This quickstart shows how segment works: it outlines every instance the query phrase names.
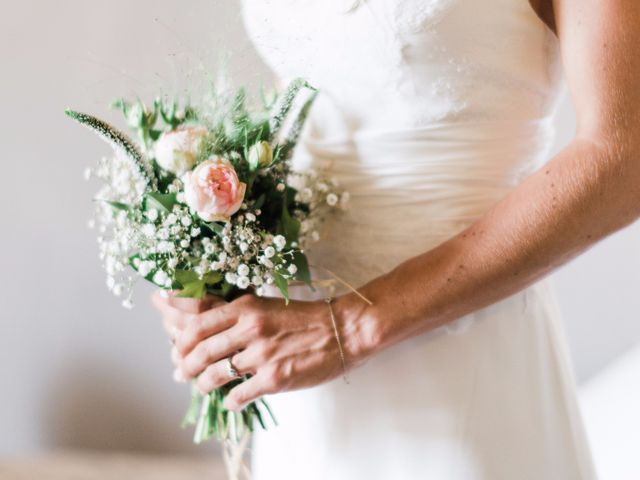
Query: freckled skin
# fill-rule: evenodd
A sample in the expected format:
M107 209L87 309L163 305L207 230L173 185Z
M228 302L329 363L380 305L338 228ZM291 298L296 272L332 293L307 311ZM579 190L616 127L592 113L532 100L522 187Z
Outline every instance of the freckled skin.
M600 240L635 221L640 215L640 54L640 2L626 0L531 0L532 6L559 37L564 68L578 116L576 137L567 147L505 197L468 228L432 250L411 259L359 289L374 304L369 306L353 293L334 300L334 308L349 363L355 366L388 346L447 323L518 292L568 262ZM235 357L244 369L258 374L233 391L229 406L235 408L263 394L311 386L340 375L340 366L325 302L293 302L287 307L265 299L242 303L241 310L232 303L200 315L218 316L218 324L231 327L202 341L215 342L234 329L243 332L237 319L243 316L258 325L255 342L236 346L250 353ZM184 328L187 308L156 297L156 305L164 312L166 325ZM181 345L179 366L197 346L197 342ZM208 360L213 368L223 358L222 353ZM208 364L191 366L192 370L203 370ZM308 328L300 329L300 319L304 319Z
M640 215L640 79L640 57L634 54L640 46L640 2L588 0L531 0L532 6L559 37L567 81L577 109L578 127L576 139L466 230L433 250L406 262L387 275L368 284L363 290L375 303L365 311L364 316L381 324L380 343L374 351L420 332L429 330L504 298L535 282L578 255L603 238L635 221ZM404 297L410 298L402 312L393 311L393 303Z

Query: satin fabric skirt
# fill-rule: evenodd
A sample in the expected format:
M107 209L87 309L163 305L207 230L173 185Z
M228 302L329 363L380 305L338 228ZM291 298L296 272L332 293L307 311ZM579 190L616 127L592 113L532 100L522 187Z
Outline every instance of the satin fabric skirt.
M252 447L252 469L255 480L355 480L426 479L449 480L549 480L589 480L595 476L577 404L575 384L561 326L561 319L550 279L545 279L514 295L460 319L449 329L438 329L389 348L350 374L348 385L341 378L311 389L272 395L267 398L280 425L267 431L256 431Z

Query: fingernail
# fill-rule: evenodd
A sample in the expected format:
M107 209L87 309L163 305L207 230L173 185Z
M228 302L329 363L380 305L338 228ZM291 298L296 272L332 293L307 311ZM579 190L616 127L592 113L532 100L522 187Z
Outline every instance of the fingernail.
M169 293L165 290L160 290L160 295L161 297L167 299L165 298L169 298Z
M181 358L177 349L174 345L173 348L171 350L171 358L173 362L177 364L179 363Z
M180 383L186 383L186 379L184 375L181 370L181 369L178 368L174 370L173 374L173 378L175 382Z

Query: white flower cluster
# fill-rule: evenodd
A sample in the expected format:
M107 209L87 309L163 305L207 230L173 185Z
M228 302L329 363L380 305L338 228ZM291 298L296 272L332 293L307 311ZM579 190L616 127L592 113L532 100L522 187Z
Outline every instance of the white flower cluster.
M293 217L300 222L300 234L298 242L288 243L284 236L268 233L260 222L262 211L243 203L240 211L224 224L204 224L184 202L183 182L177 179L167 188L168 192L177 194L178 203L169 211L160 205L144 205L145 184L126 159L117 157L113 160L102 160L94 171L89 171L86 177L96 176L105 183L98 194L96 217L100 234L98 239L101 259L107 274L107 286L115 295L124 297L123 305L131 307L131 290L136 278L127 267L131 263L138 274L164 289L176 288L179 271L194 272L199 279L216 278L242 290L253 288L258 296L264 294L266 285L274 284L280 279L288 282L296 277L298 270L294 253L319 239L319 230L326 215L332 210L344 208L348 201L348 194L339 192L336 179L328 179L314 172L289 174L285 182L296 190ZM286 187L283 175L275 190L283 193ZM271 172L280 177L283 172Z
M326 178L314 170L310 170L303 173L293 173L289 175L287 183L298 191L294 200L302 206L294 212L296 219L300 221L300 244L302 248L306 248L311 244L319 241L321 228L328 214L333 210L339 209L345 210L349 201L349 192L340 192L338 181L334 178Z
M217 272L223 274L226 282L243 290L253 287L258 295L263 295L265 284L273 284L277 275L288 279L297 273L297 269L287 248L287 243L284 236L266 234L259 224L260 211L252 212L244 212L225 225L219 235L215 235L201 239L192 254L199 261L192 267L202 277L211 272Z
M201 235L201 229L194 224L194 219L188 208L182 205L175 205L171 212L161 211L151 208L143 213L137 226L139 233L139 239L138 254L133 261L133 265L141 276L150 278L156 285L167 289L172 288L176 270L180 266L188 265L194 239Z
M128 204L135 204L139 203L145 191L146 185L146 181L139 172L139 171L132 167L131 160L118 150L112 158L103 157L99 162L95 169L89 169L85 170L85 177L87 180L93 177L96 177L103 181L104 185L98 192L96 198L99 200L117 201Z
M98 224L99 234L98 238L99 250L99 255L107 275L107 287L117 296L124 296L123 305L131 308L131 290L134 280L127 267L129 258L132 252L138 245L136 239L138 235L136 225L132 220L130 213L125 210L114 207L115 203L120 204L139 204L146 187L145 180L136 169L132 168L130 160L124 155L117 153L114 158L102 158L95 169L86 169L85 178L97 177L104 182L96 197L95 220L90 221L89 226L93 228Z

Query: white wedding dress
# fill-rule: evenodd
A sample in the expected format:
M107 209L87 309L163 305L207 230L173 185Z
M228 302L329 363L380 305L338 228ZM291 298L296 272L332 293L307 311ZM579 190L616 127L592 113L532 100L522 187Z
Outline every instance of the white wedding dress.
M351 194L350 211L331 219L320 243L309 252L313 261L358 286L391 269L402 261L430 249L465 228L546 161L553 134L551 119L561 79L557 39L530 7L528 0L361 0L354 10L347 0L243 0L246 27L260 54L281 79L304 77L321 90L295 158L298 167L327 167ZM502 301L467 316L442 329L422 335L388 349L350 374L350 385L338 379L317 388L269 396L279 426L254 437L252 466L255 480L386 480L423 479L446 480L566 480L595 478L577 406L574 381L561 326L561 318L547 279Z

